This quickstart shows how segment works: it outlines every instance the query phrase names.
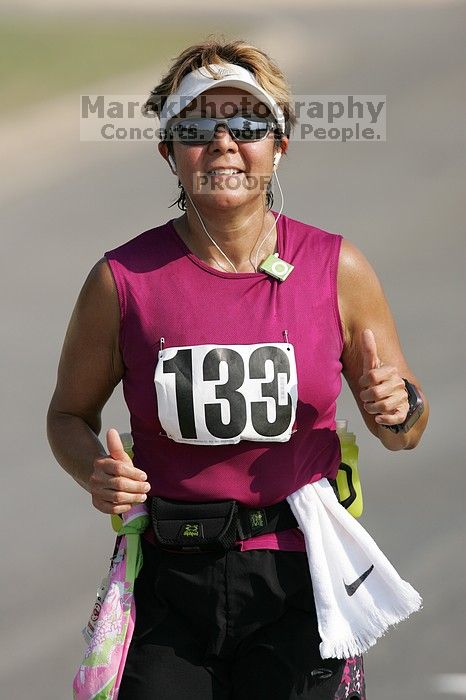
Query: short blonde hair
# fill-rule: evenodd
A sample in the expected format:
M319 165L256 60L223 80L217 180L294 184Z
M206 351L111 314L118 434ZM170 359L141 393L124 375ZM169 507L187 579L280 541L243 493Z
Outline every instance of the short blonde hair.
M252 72L259 84L273 97L284 113L285 119L285 134L289 136L297 121L296 117L291 104L291 92L288 83L279 67L265 52L243 40L237 40L223 43L215 39L207 39L203 42L188 47L173 61L173 65L152 92L142 108L144 114L152 113L159 116L168 96L176 90L184 76L198 68L205 67L212 77L216 77L208 67L209 64L222 64L231 63L242 67Z

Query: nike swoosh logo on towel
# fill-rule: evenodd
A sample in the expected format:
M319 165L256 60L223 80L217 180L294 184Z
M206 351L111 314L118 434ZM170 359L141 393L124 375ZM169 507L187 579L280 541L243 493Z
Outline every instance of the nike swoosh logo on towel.
M364 572L361 576L352 583L348 585L344 583L348 596L352 596L358 588L370 574L374 568L374 565L371 565L368 570Z

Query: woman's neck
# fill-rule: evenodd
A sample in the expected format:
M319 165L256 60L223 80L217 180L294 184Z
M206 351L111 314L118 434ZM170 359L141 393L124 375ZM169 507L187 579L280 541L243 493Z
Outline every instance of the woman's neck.
M277 240L277 235L274 215L263 208L257 208L250 213L226 211L199 212L207 232L233 264L237 272L255 272L256 256L258 249L257 266L272 253L276 252ZM193 207L188 203L186 213L174 221L175 229L192 253L207 263L224 271L234 272L233 268L211 240L204 229Z

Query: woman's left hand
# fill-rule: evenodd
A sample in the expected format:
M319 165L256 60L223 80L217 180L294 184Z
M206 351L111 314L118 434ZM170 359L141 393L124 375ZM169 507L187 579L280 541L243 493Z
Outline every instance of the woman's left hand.
M408 394L403 380L396 367L383 364L378 356L376 342L374 334L371 329L365 329L362 334L363 373L359 380L359 385L363 389L360 393L360 397L368 414L373 414L378 424L395 425L402 423L406 418L409 409Z

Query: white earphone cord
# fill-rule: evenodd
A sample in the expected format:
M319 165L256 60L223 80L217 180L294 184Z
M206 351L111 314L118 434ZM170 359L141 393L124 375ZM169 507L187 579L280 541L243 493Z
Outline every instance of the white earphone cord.
M274 168L273 173L276 178L281 197L281 206L277 217L273 225L262 241L256 252L254 268L257 273L257 264L259 252L263 245L274 229L283 210L284 202L283 192L281 188L276 170ZM196 213L205 232L209 238L223 256L233 268L236 274L238 272L236 267L228 257L221 249L208 232L201 217L188 192L186 190L186 193ZM255 212L253 212L247 221L253 216Z
M284 200L283 193L281 188L276 170L273 170L273 173L275 176L280 193L281 199L281 206L277 217L273 225L268 233L264 238L256 252L254 268L257 273L258 260L259 252L265 242L272 232L282 213L284 204Z

